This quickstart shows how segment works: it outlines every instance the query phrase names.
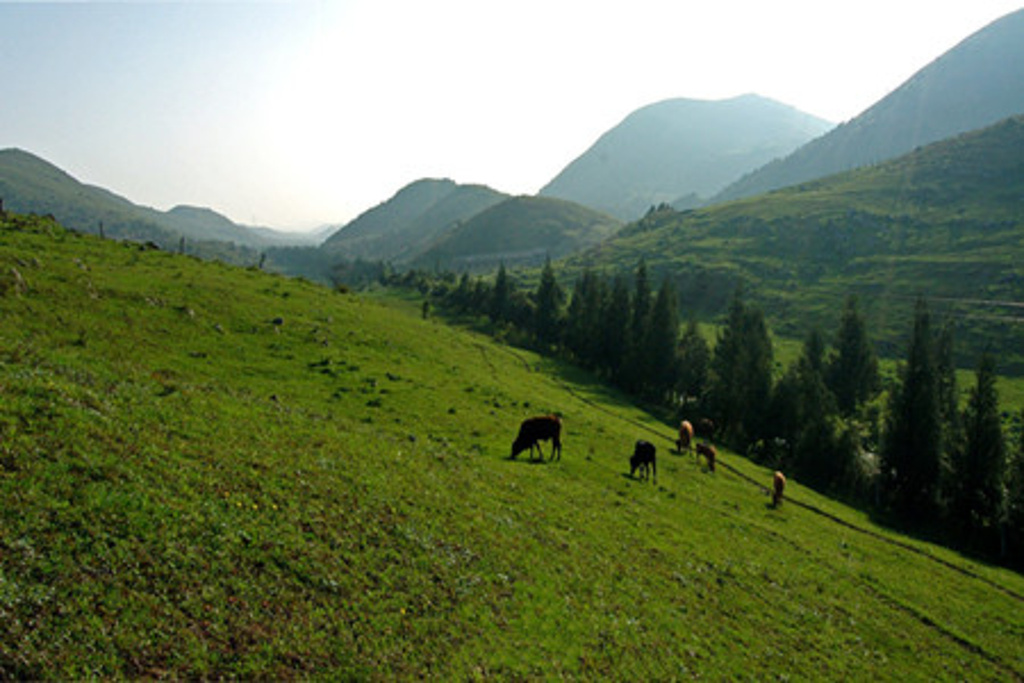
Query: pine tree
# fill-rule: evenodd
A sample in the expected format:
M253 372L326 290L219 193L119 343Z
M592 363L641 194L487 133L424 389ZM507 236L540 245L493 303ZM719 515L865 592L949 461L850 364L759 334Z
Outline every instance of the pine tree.
M727 321L719 333L712 357L709 376L709 398L720 429L735 447L743 449L766 434L765 408L771 396L773 355L771 343L763 313L756 307L745 307L741 290L737 290L730 305Z
M468 273L463 273L460 279L457 287L449 296L456 309L463 313L470 305L472 298L472 286Z
M859 310L858 301L855 296L850 296L846 300L835 342L836 351L829 364L827 376L829 386L836 398L837 406L841 414L847 416L852 415L860 404L868 400L879 389L878 364L876 355L868 338L865 321Z
M489 315L492 323L502 323L506 322L510 319L511 309L511 286L503 262L499 268L491 294Z
M644 379L644 384L652 398L664 399L674 386L678 375L676 359L676 349L679 337L679 323L677 298L670 280L666 277L662 281L655 299L645 345L646 366L648 374Z
M630 318L630 304L628 288L625 281L620 275L614 279L610 295L606 299L601 314L600 350L598 356L598 367L604 370L608 376L621 384L624 361L628 345L628 326Z
M832 418L835 412L835 400L825 381L825 347L823 337L817 330L813 330L805 342L801 357L797 360L795 375L797 429L794 440L794 455L800 474L818 485L829 485L838 480L843 470L843 463L838 460Z
M651 362L646 353L650 328L652 298L645 260L641 259L636 269L626 354L623 371L620 375L622 385L626 390L636 393L642 392L647 379L651 373Z
M898 512L910 520L928 520L934 511L940 467L941 427L939 420L938 387L933 339L931 335L929 314L924 299L919 299L916 304L913 331L906 363L901 367L899 380L891 393L881 454L881 473L890 501Z
M547 258L542 272L536 295L536 308L534 314L534 331L537 338L542 344L555 344L559 342L561 308L564 301L564 293L557 281L549 258Z
M590 269L585 269L575 285L566 322L566 342L569 349L584 367L594 367L598 364L600 341L601 317L603 302L603 288L598 277Z
M710 352L707 342L701 334L696 319L691 318L680 340L677 352L677 363L679 374L677 384L677 389L684 401L691 399L699 399L704 395L708 374L708 368L710 360Z
M1006 452L999 411L994 357L986 353L982 358L976 373L976 384L971 390L963 414L964 436L957 448L953 449L950 515L957 528L976 540L989 536L988 541L992 543L1003 501L1002 491Z
M948 320L943 326L935 342L936 386L940 426L940 457L948 460L949 455L962 439L962 432L959 407L959 395L956 377L956 368L954 358L954 327Z

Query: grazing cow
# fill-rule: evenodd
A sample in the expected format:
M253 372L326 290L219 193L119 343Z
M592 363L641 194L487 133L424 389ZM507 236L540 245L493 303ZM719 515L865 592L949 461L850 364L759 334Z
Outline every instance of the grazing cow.
M715 472L715 461L717 456L717 452L714 446L710 444L698 443L696 446L696 452L698 456L704 456L707 461L708 467L711 472Z
M533 450L535 446L542 461L543 455L539 441L552 440L551 460L560 459L561 453L561 443L560 439L561 427L561 419L555 415L549 415L529 418L521 423L520 430L513 444L510 459L514 459L520 453L529 448L531 459L533 459Z
M776 471L773 476L773 480L772 503L773 507L778 507L782 501L786 483L786 479L783 473L779 471Z
M688 450L692 450L694 432L692 424L686 420L680 422L679 433L679 437L676 442L678 452L682 453L684 449Z
M656 481L656 449L654 445L649 442L642 440L638 440L635 445L634 454L630 457L631 478L639 469L640 479L647 479L649 471L654 484Z

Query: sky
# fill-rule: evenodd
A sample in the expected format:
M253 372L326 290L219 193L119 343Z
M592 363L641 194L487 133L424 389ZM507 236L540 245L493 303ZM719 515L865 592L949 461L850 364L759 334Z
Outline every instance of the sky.
M86 184L101 186L136 203L163 210L182 204L212 208L238 223L296 230L342 224L389 198L410 181L428 177L483 184L510 194L533 194L631 112L650 103L677 97L717 100L754 92L836 123L853 118L966 37L1021 6L1021 0L771 0L624 0L350 0L12 3L0 0L0 149L18 147L51 162Z

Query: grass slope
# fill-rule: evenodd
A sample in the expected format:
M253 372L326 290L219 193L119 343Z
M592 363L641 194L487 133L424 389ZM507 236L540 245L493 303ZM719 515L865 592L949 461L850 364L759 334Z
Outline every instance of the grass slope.
M168 677L362 677L374 679L585 676L637 680L706 676L841 679L1009 679L1024 676L1024 578L873 527L865 517L790 483L791 501L773 511L759 487L769 474L726 452L715 475L668 451L670 430L573 370L392 306L332 292L307 283L69 233L47 220L0 218L0 663L1 678ZM516 425L525 416L554 409L563 413L566 429L563 461L541 465L506 459ZM626 457L639 436L655 441L660 454L657 486L627 478Z

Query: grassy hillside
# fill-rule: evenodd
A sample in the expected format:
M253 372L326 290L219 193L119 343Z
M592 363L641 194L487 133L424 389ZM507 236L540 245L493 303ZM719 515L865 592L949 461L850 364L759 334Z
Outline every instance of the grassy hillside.
M402 188L394 197L365 212L328 238L320 247L320 251L331 259L386 261L404 263L417 257L437 238L478 213L506 199L506 195L482 185L461 185L449 180L421 179Z
M765 677L809 679L1012 679L1024 676L1024 578L876 528L870 521L791 482L783 508L771 510L760 486L769 474L726 452L715 474L667 451L670 430L573 370L419 317L416 307L388 306L284 278L69 233L49 221L0 218L0 638L0 678L343 678L605 677L620 680ZM506 459L517 424L524 416L559 410L567 428L562 462L541 465ZM628 479L626 459L636 438L649 438L660 448L657 485Z
M498 264L536 265L544 262L546 257L557 258L592 246L614 233L621 225L620 221L608 215L569 201L544 197L520 196L508 199L477 214L441 236L412 263L421 267L486 270L497 268Z
M937 317L953 316L964 361L971 367L986 346L998 354L1002 369L1024 374L1024 327L1020 302L1024 300L1024 243L1021 238L1024 185L1024 118L1017 117L986 129L922 148L898 160L749 199L685 213L659 212L623 229L614 238L572 261L573 265L631 270L643 255L656 278L668 272L680 283L683 306L712 313L721 310L738 281L745 283L749 295L767 310L777 333L802 338L811 325L833 331L845 295L859 293L875 338L893 353L903 348L914 298L927 296Z
M83 184L55 166L27 152L16 149L0 150L0 196L8 210L54 216L65 226L81 232L99 234L101 229L107 237L140 241L151 241L168 249L177 248L183 235L187 240L189 253L239 263L253 263L260 256L255 250L268 246L308 243L313 238L263 229L248 229L208 209L180 206L165 212L137 205L105 189Z

